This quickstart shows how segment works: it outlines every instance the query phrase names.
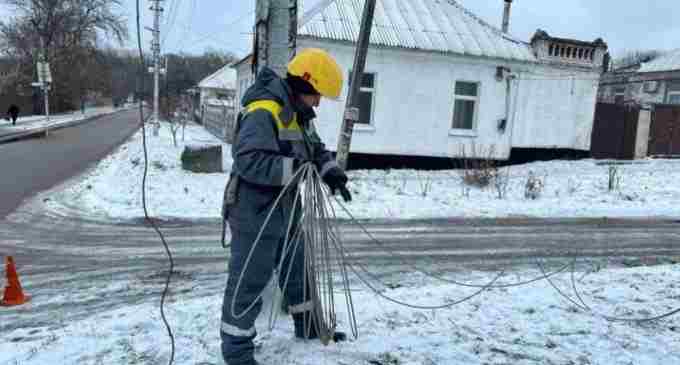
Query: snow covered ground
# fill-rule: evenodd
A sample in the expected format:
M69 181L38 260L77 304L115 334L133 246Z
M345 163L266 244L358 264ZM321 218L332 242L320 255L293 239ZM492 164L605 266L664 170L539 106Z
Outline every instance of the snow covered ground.
M21 117L18 119L15 126L13 126L11 120L9 121L4 118L0 119L0 130L4 133L8 133L21 132L33 129L42 128L49 126L57 126L61 124L68 123L99 115L108 114L117 110L109 106L105 107L87 108L85 113L78 111L71 113L59 114L51 116L48 123L44 115L37 115Z
M445 309L417 310L398 305L376 296L363 286L355 285L353 294L359 328L360 339L325 347L317 342L304 342L293 339L290 319L283 317L278 320L272 331L268 330L268 315L259 317L256 355L263 364L310 365L329 364L362 365L547 364L649 365L680 363L680 328L676 316L645 324L610 321L578 307L561 296L544 280L525 286L488 290L466 302ZM146 303L98 313L74 322L59 321L59 311L54 311L54 324L49 327L21 328L0 333L0 364L166 364L169 356L169 340L160 318L157 299ZM676 265L622 269L605 269L588 273L577 272L575 278L582 301L597 314L624 317L646 317L666 312L680 305L680 267ZM165 309L177 343L175 364L220 364L219 322L222 297L221 291L207 297L195 297L191 290L174 290ZM413 304L432 306L449 303L472 294L476 289L441 283L415 274L401 276L398 287L381 288L384 295ZM494 273L470 272L448 277L470 283L486 283L495 277ZM569 271L555 277L554 283L576 302L580 304L572 289ZM118 291L125 283L115 282L108 288L93 287L77 300L100 296L108 290ZM347 317L342 294L336 293L340 329L347 330ZM504 277L495 283L511 283L539 275L535 272L517 272ZM34 293L33 301L24 311L54 299Z
M680 265L627 268L603 267L579 263L575 276L577 295L568 270L554 277L554 284L574 302L565 299L545 280L522 286L490 289L460 304L437 310L410 309L376 295L354 278L352 288L360 339L325 347L317 342L304 342L293 339L290 319L282 317L269 332L267 315L259 317L256 357L266 364L414 365L503 364L643 365L680 363L680 328L677 316L643 324L605 319L602 315L639 318L663 314L680 306ZM458 172L360 171L349 173L355 200L347 207L360 218L487 217L527 216L550 217L649 216L679 216L680 189L678 184L680 161L653 160L622 166L620 186L612 192L607 190L608 168L589 160L546 162L511 167L507 198L498 200L494 188L465 190ZM0 364L167 364L170 347L157 304L161 281L106 276L99 281L78 282L77 288L59 295L59 288L40 287L30 276L24 279L34 298L28 305L0 313L0 340ZM184 145L221 143L199 126L188 126L184 140L178 131L179 146L174 148L168 126L164 124L159 137L149 136L149 205L152 216L196 218L217 217L227 174L193 174L182 170L179 158ZM108 219L122 219L142 216L140 193L143 164L141 133L137 133L123 146L84 175L64 185L64 189L45 203L55 210ZM165 309L177 341L175 364L221 364L219 329L224 276L192 277L174 279ZM388 287L377 285L383 295L414 305L431 306L451 303L474 294L478 289L438 281L416 273L390 275ZM496 278L494 272L456 271L445 276L464 283L484 284ZM545 189L538 200L526 200L523 188L530 171L545 179ZM511 284L541 275L530 266L507 273L496 284ZM340 330L349 330L343 293L336 292ZM124 303L114 309L89 304L112 296ZM71 302L89 308L80 316L68 316ZM44 308L52 316L48 322L32 321ZM232 165L228 145L224 145L224 167L228 171ZM130 304L124 300L134 290L146 294ZM36 326L16 326L28 322Z
M483 188L468 188L462 182L460 171L429 172L404 170L350 171L350 188L353 192L354 201L346 206L357 218L495 217L680 217L680 160L646 160L618 166L619 184L612 192L608 190L609 166L598 164L595 160L541 162L509 167L501 170L510 177L504 199L500 199L494 186ZM180 135L178 147L174 147L168 126L163 125L160 137L148 137L150 168L148 183L148 203L152 215L161 217L210 218L219 216L223 190L228 174L194 174L182 170L179 157L185 145L222 143L199 126L189 125L183 142ZM143 216L140 198L143 157L140 131L112 155L101 162L89 173L73 182L49 204L53 209L81 211L90 216L119 219ZM542 179L545 186L539 199L525 199L525 185L530 173ZM230 146L223 143L224 167L227 172L231 168Z

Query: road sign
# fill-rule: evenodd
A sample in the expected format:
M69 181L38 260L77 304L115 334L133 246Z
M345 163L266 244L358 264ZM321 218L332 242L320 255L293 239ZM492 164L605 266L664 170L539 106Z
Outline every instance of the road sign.
M37 65L39 81L42 83L51 83L52 81L52 77L49 65L49 63L45 62L38 62Z

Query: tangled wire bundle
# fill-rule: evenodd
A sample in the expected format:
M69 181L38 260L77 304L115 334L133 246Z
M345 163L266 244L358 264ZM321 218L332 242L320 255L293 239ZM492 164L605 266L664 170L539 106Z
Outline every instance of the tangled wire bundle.
M274 298L270 315L270 330L274 326L279 312L276 305L285 294L294 260L284 267L285 257L294 257L298 250L304 249L304 276L303 295L313 303L313 320L309 320L306 315L304 325L306 338L314 330L323 344L327 345L333 338L337 327L337 321L335 295L336 283L339 282L345 298L349 322L353 337L358 338L356 318L350 288L348 265L340 237L340 233L327 189L323 183L316 167L311 162L302 166L288 184L284 187L271 208L252 246L237 282L234 296L230 305L232 317L240 318L253 308L264 294L260 294L243 312L236 313L235 302L244 279L244 275L261 240L265 228L284 197L295 191L293 207L287 227L281 255L275 271L277 275L285 275L282 291Z

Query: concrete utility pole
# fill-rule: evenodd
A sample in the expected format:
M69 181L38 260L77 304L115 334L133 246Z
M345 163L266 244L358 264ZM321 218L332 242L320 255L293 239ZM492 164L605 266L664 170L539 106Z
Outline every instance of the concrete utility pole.
M375 9L376 4L376 0L366 0L363 12L360 33L358 38L353 69L352 70L351 82L342 125L338 142L336 161L342 169L346 169L349 155L354 123L359 120L359 97L367 55Z
M153 132L153 136L158 136L160 126L159 119L159 96L160 92L159 87L160 71L160 19L163 9L160 4L162 0L152 0L152 5L150 9L154 12L154 22L153 29L149 29L153 34L151 49L152 47L153 63L154 85L153 116L153 121L154 125Z
M280 77L285 77L286 73L287 65L291 57L295 52L295 48L297 33L297 0L257 0L256 5L255 40L254 49L253 71L256 75L263 67L271 67Z

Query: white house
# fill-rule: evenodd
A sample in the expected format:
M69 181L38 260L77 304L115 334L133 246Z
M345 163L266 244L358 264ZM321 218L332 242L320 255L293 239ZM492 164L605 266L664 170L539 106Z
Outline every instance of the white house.
M607 45L600 39L590 42L552 37L540 29L529 42L524 42L483 21L454 0L378 0L361 94L361 123L356 126L350 152L374 154L447 157L490 157L507 160L512 148L528 148L589 150L599 80ZM364 0L323 0L318 5L305 12L298 33L298 48L320 47L334 55L348 78L352 67ZM324 101L318 112L317 129L331 150L336 148L345 102ZM237 96L253 81L249 61L245 59L235 65L239 82ZM498 1L500 14L505 2L509 8L511 1ZM471 156L473 144L477 155ZM347 82L343 94L347 95Z
M221 104L225 102L232 106L233 106L236 90L236 70L231 67L233 65L229 64L221 68L214 73L208 76L199 82L198 87L200 91L200 105L202 106L210 102L214 102L219 99Z

